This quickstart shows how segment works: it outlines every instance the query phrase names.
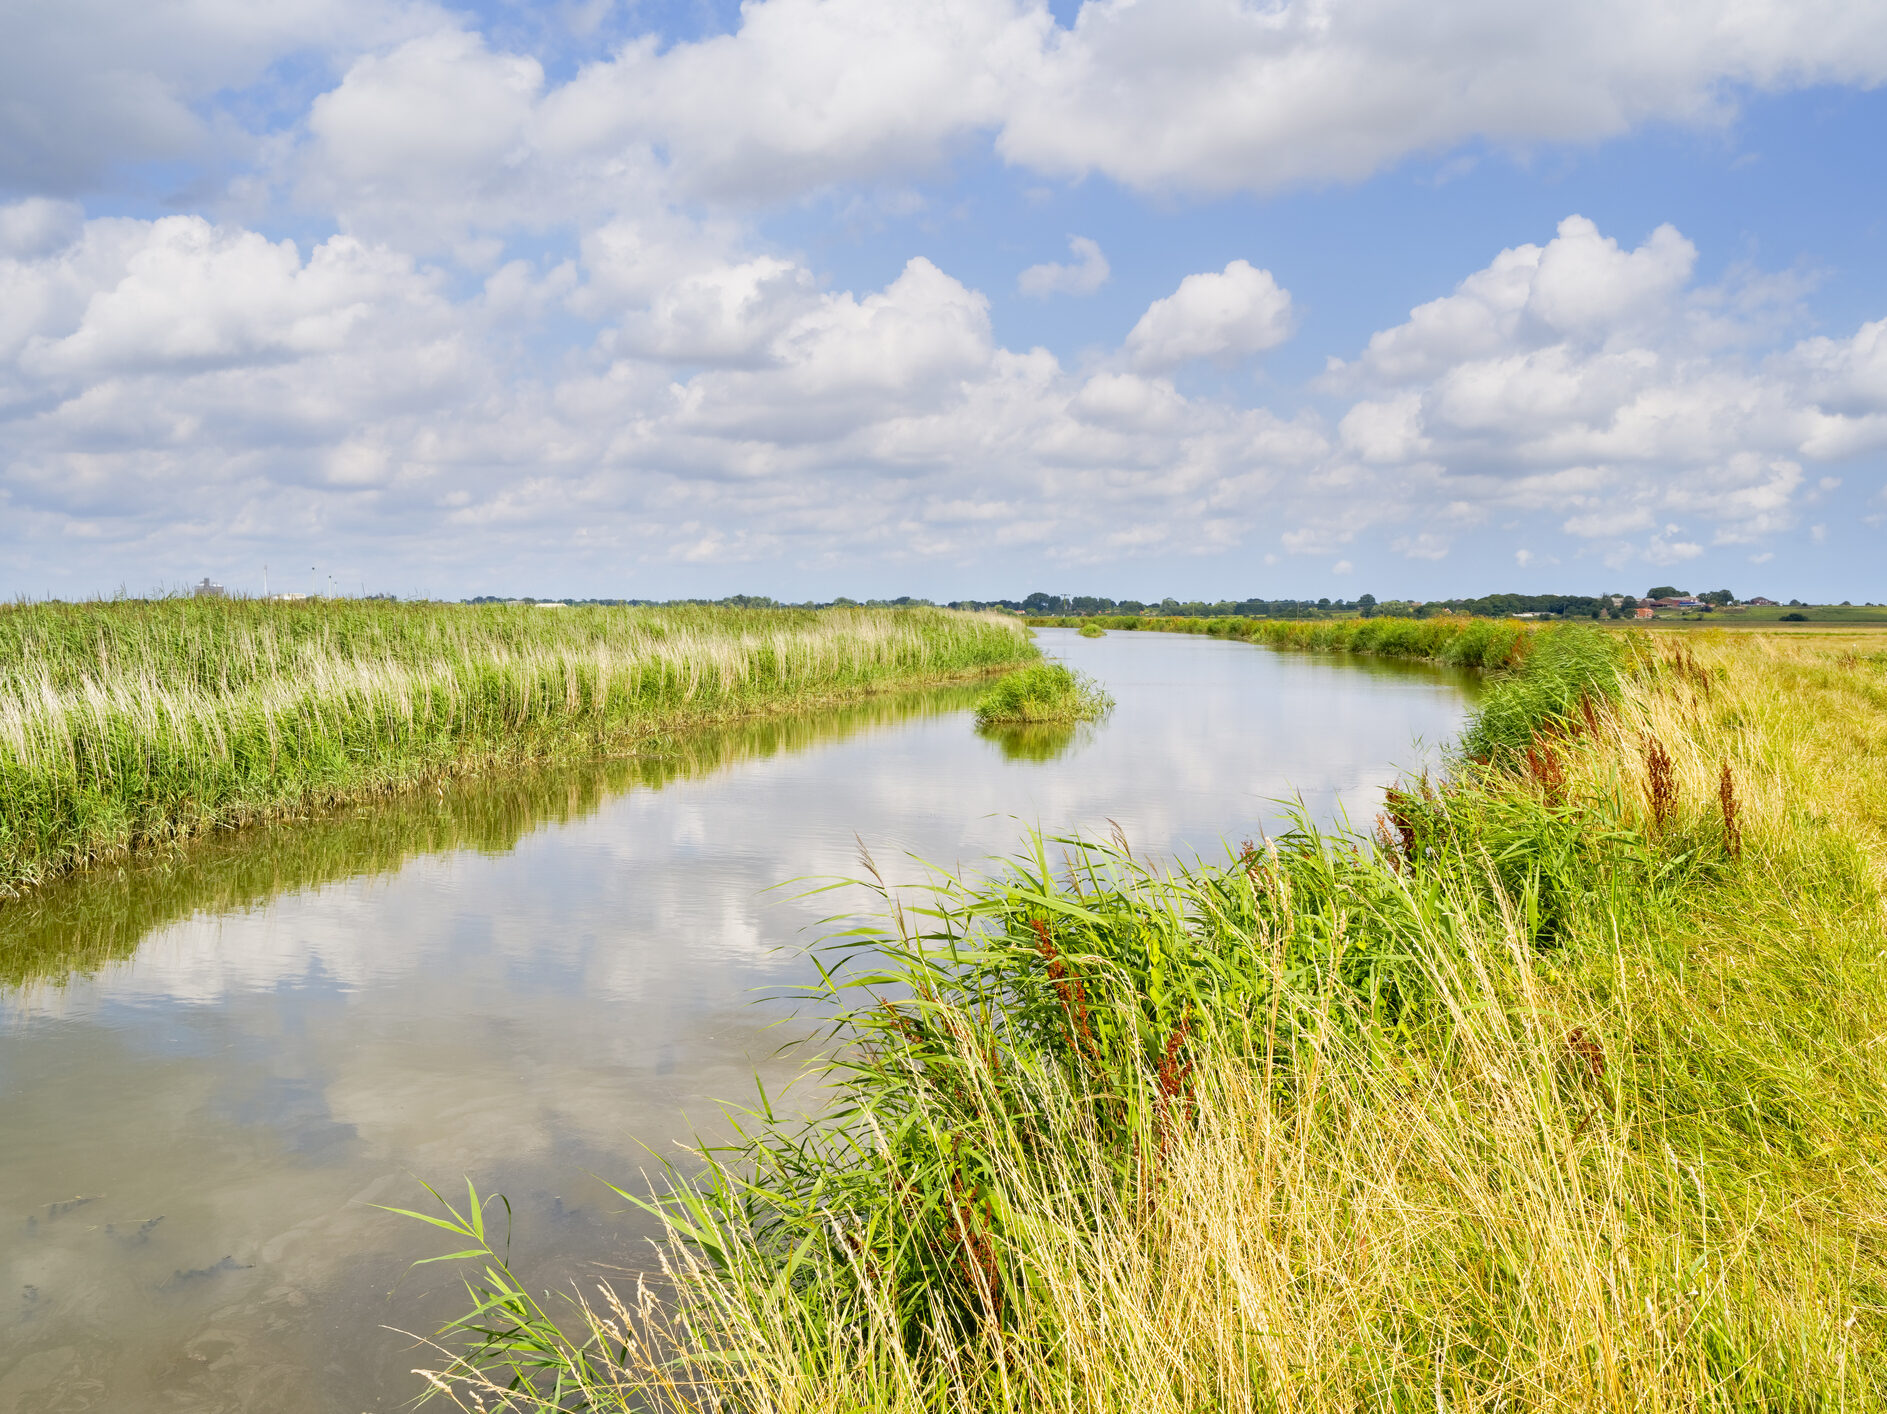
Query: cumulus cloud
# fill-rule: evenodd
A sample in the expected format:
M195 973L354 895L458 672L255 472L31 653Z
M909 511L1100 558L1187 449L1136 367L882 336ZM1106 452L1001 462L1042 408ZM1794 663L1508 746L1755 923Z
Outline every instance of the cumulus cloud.
M1696 286L1690 244L1664 227L1631 245L1570 217L1550 242L1508 249L1325 375L1317 404L1275 411L1177 387L1171 373L1190 359L1240 356L1272 345L1289 330L1290 296L1247 261L1188 278L1135 325L1119 350L1070 369L1047 350L1003 347L983 294L920 255L880 288L830 289L801 261L744 245L737 230L657 215L593 227L574 260L510 261L474 283L358 234L302 245L194 216L79 221L70 207L32 203L0 208L0 540L14 552L76 536L126 557L153 545L266 546L336 540L383 546L380 560L462 573L494 557L614 574L635 563L975 559L1016 546L1059 566L1256 544L1334 561L1379 532L1405 557L1439 560L1468 526L1517 513L1542 513L1604 561L1674 563L1717 545L1750 545L1793 527L1829 449L1887 445L1878 324L1757 354L1723 333L1724 292ZM595 334L544 360L534 341L570 320Z
M304 55L319 76L325 63L396 41L428 22L425 5L381 0L277 0L261 5L205 0L160 6L128 0L64 0L58 5L17 4L0 8L0 183L0 190L69 194L97 186L117 168L140 161L204 158L222 151L239 158L253 157L257 138L233 119L223 101L263 79L273 64Z
M657 186L683 199L754 208L841 184L901 181L936 169L967 142L991 141L1007 162L1050 176L1100 174L1135 187L1210 192L1360 179L1414 153L1440 152L1472 139L1511 146L1605 138L1652 119L1718 123L1730 113L1731 84L1767 88L1887 80L1887 21L1861 0L1587 4L1514 21L1510 9L1478 0L1438 12L1413 0L1334 6L1315 0L1255 6L1240 0L1086 0L1067 29L1037 0L954 0L888 7L877 0L753 0L732 32L675 44L644 34L551 83L535 56L495 52L482 37L418 5L362 18L345 77L315 102L297 162L302 193L363 221L518 227L621 207ZM204 125L184 98L296 45L333 55L349 0L331 10L307 0L268 24L252 22L198 35L207 53L232 56L184 84L174 41L153 43L150 72L126 51L122 103L148 78L157 93L142 124L50 89L36 111L47 134L104 122L129 152L180 152ZM139 30L123 0L85 0L120 17L103 31ZM32 31L42 51L50 24Z
M1877 82L1887 70L1887 26L1873 7L1853 0L1680 7L1615 0L1530 13L1517 24L1509 7L1478 1L1439 9L1405 0L1342 7L1301 0L1257 7L1232 0L1175 0L1155 7L1126 0L1089 0L1066 36L1047 49L1006 112L998 146L1010 160L1042 170L1104 173L1133 185L1218 190L1362 177L1409 153L1441 150L1472 136L1510 144L1601 138L1650 118L1711 121L1724 115L1724 81L1771 87L1819 81Z
M1110 267L1098 244L1087 237L1070 236L1069 246L1076 259L1075 263L1044 263L1026 267L1018 277L1018 287L1023 294L1038 298L1060 293L1083 295L1093 293L1106 283L1110 275Z
M1170 370L1195 359L1233 357L1266 351L1285 341L1292 331L1291 295L1277 285L1271 273L1236 258L1222 272L1187 275L1173 295L1153 301L1126 338L1125 349L1138 368Z
M1449 294L1413 309L1407 321L1376 333L1354 361L1334 361L1321 382L1328 391L1359 395L1338 426L1342 447L1363 463L1452 484L1454 492L1525 509L1558 511L1566 533L1666 564L1696 551L1675 529L1628 544L1676 511L1711 522L1717 543L1739 543L1791 527L1803 475L1800 458L1839 455L1887 443L1887 382L1874 379L1880 328L1866 324L1851 339L1812 339L1752 363L1734 319L1735 292L1694 286L1695 247L1671 226L1661 226L1629 250L1583 217L1569 216L1549 243L1507 248Z

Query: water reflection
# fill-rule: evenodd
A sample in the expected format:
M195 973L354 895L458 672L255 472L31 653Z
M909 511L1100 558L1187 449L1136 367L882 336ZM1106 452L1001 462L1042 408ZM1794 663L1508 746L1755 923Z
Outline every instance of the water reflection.
M631 1182L763 1073L773 1087L788 1074L780 1009L753 1001L805 978L793 952L839 904L773 888L783 880L856 873L860 839L895 873L905 852L948 866L1012 850L1023 822L1100 832L1117 820L1138 852L1207 852L1278 823L1277 799L1299 794L1315 815L1369 818L1394 768L1455 729L1463 682L1409 667L1283 655L1210 639L1115 633L1100 641L1049 631L1043 644L1101 681L1119 702L1108 721L1044 748L978 737L965 688L679 741L659 756L528 778L491 780L244 835L82 879L0 909L0 958L13 985L0 994L0 1410L253 1410L339 1414L398 1408L418 1391L408 1371L422 1360L382 1325L425 1331L463 1299L448 1271L407 1265L437 1249L426 1232L369 1206L420 1200L417 1176L509 1195L526 1279L538 1287L646 1260L624 1206L589 1175Z
M978 725L977 734L997 747L1005 760L1043 762L1054 760L1081 743L1092 738L1096 729L1093 723L1046 722L1042 723L1010 723Z
M532 830L587 818L606 799L633 788L648 789L920 717L961 712L984 690L973 683L898 694L794 716L760 719L655 740L629 758L470 778L308 817L270 823L101 866L0 904L0 988L65 978L129 957L144 937L165 924L199 913L229 913L254 908L290 892L357 876L390 873L416 856L463 849L495 855L510 851Z

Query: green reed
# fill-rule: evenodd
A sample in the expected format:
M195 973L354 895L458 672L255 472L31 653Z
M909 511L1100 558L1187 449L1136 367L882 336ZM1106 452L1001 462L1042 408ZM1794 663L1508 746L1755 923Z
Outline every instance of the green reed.
M1428 660L1459 667L1498 669L1514 666L1525 654L1531 630L1516 621L1445 615L1421 620L1389 617L1321 620L1283 620L1230 617L1207 618L1111 615L1030 618L1029 624L1113 630L1174 632L1244 640L1282 649L1354 653Z
M852 698L901 686L975 676L1030 662L1039 655L1012 619L928 609L746 610L710 607L553 609L328 601L169 600L0 607L0 887L28 883L134 847L500 763L613 753L679 726Z
M975 713L979 727L1018 724L1068 723L1099 720L1110 712L1115 702L1093 679L1060 663L1039 663L1004 676L978 700Z
M1531 741L1390 792L1375 842L1299 828L1216 861L1158 869L1115 843L1042 839L995 871L881 896L867 919L821 946L809 1014L826 1018L815 1070L831 1101L809 1122L764 1102L704 1170L646 1201L669 1226L658 1289L587 1284L566 1304L526 1293L485 1235L478 1196L439 1220L483 1266L433 1387L467 1408L918 1410L1869 1409L1887 1406L1887 1047L1887 949L1875 839L1883 767L1851 755L1851 734L1887 740L1887 700L1863 670L1774 659L1617 657L1586 634L1544 639L1484 728L1501 747L1528 721ZM1873 704L1867 723L1825 732L1804 696ZM1665 805L1648 805L1643 742L1663 745ZM1735 772L1741 789L1732 832L1720 785Z

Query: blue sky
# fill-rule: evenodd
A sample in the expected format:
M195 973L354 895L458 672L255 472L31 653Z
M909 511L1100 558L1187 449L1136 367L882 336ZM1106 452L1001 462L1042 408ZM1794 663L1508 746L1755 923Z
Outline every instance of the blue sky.
M1878 547L1887 515L1887 13L1865 4L1597 4L1530 16L1497 4L1088 0L772 0L449 7L382 0L290 0L265 10L206 0L166 9L83 0L0 18L0 252L0 593L67 596L174 586L207 574L244 589L327 584L421 594L998 596L1045 589L1139 597L1398 596L1723 587L1780 598L1887 600Z

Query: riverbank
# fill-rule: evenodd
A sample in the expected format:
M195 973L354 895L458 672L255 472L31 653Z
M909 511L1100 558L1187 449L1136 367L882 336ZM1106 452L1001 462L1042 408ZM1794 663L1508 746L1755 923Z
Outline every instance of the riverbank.
M1273 648L1303 651L1347 652L1434 661L1452 666L1497 669L1513 667L1524 654L1529 629L1517 621L1449 616L1418 620L1399 618L1292 620L1222 617L1210 618L1097 615L1089 616L1037 616L1026 619L1029 626L1082 627L1093 625L1109 631L1149 631L1196 634L1251 642Z
M554 609L336 601L162 600L0 607L0 889L17 888L131 849L497 766L629 752L653 736L710 723L830 705L888 690L976 677L1040 657L1013 618L930 609L747 610L712 607Z
M458 1384L554 1372L598 1407L924 1409L1847 1408L1887 1404L1887 931L1887 686L1879 661L1782 638L1648 640L1563 629L1542 636L1467 735L1486 759L1393 793L1372 843L1301 832L1244 847L1222 864L1162 873L1108 846L1041 842L1003 873L944 882L921 914L907 905L826 949L845 1050L833 1120L809 1131L756 1118L751 1137L671 1200L673 1296L631 1312L593 1288L587 1317L542 1308L493 1265L496 1283Z

